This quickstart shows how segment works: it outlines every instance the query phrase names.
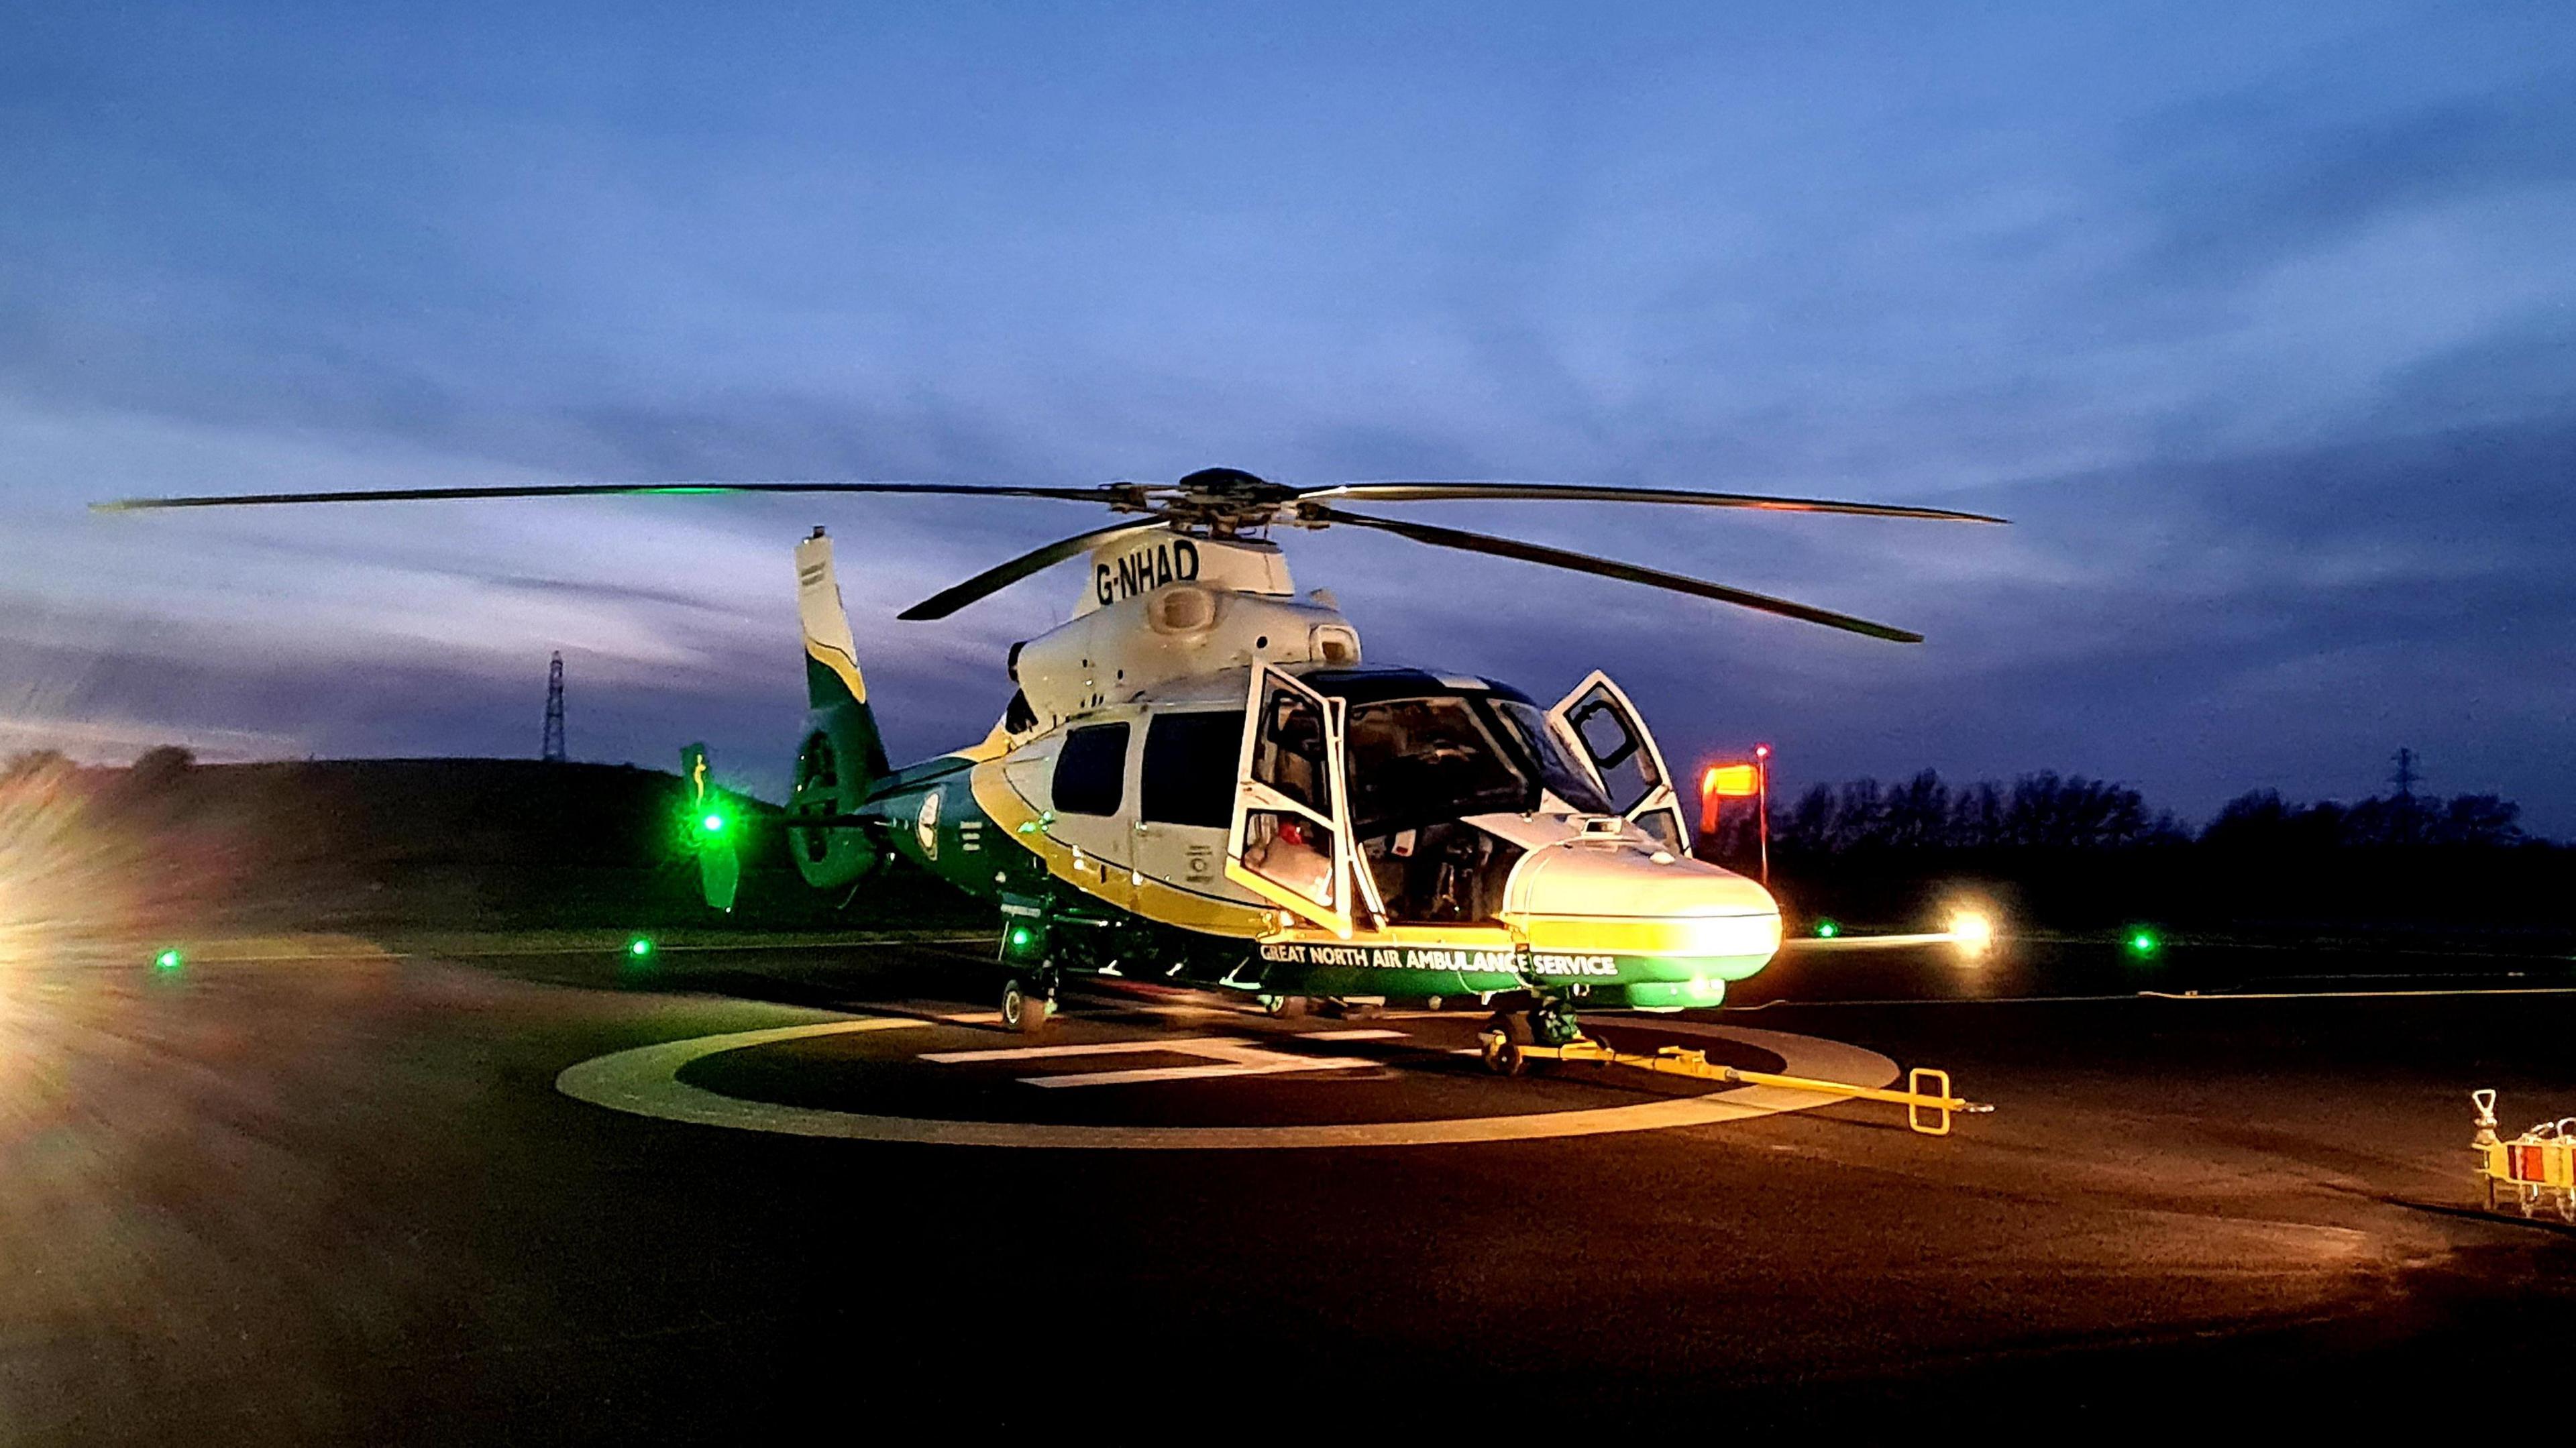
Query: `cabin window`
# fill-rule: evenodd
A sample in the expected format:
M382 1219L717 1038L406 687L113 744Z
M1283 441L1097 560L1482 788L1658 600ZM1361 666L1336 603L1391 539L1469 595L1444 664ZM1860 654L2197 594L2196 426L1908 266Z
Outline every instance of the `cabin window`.
M1230 825L1244 720L1241 710L1160 714L1149 723L1144 749L1140 797L1141 819L1147 822L1225 829Z
M1070 731L1057 757L1052 784L1053 809L1062 814L1115 815L1121 807L1129 730L1127 722L1079 727Z

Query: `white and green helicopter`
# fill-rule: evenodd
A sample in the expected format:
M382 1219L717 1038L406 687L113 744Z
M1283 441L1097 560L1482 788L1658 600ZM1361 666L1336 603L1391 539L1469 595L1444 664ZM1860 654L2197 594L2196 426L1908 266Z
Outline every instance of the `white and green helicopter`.
M1597 670L1550 706L1490 678L1363 663L1360 634L1324 590L1298 594L1273 530L1340 526L1625 580L1902 643L1920 635L1783 599L1537 544L1347 511L1346 503L1473 499L1611 502L1985 522L2003 520L1949 510L1687 490L1473 482L1360 482L1293 488L1233 469L1207 469L1171 483L1049 487L855 482L581 484L137 499L102 509L688 493L932 494L1104 503L1125 518L1016 557L904 611L903 620L935 619L1061 562L1089 557L1072 618L1010 651L1014 696L989 734L977 744L898 770L885 755L823 528L795 550L810 711L785 820L792 859L814 888L848 892L899 858L999 907L998 996L1006 1025L1040 1031L1068 977L1121 977L1249 995L1279 1014L1331 1002L1477 1002L1494 1010L1485 1057L1498 1072L1523 1070L1522 1046L1573 1042L1578 1008L1665 1010L1714 1006L1782 948L1781 912L1761 884L1691 856L1689 823L1667 762L1624 692ZM698 846L710 905L732 907L738 815L707 791L703 749L683 758L707 803Z

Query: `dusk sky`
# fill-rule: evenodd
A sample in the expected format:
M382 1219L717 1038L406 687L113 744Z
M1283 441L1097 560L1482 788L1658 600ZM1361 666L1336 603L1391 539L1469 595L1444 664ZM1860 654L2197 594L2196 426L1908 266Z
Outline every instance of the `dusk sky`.
M831 525L874 698L898 756L979 738L1009 695L1002 652L1062 617L1083 580L1070 565L936 624L892 617L938 587L1107 515L1052 502L688 498L91 516L89 501L138 494L608 480L859 478L1081 484L1233 465L1282 480L1497 478L1809 493L2000 512L2014 527L1541 504L1384 505L1377 512L1537 539L1854 612L1929 635L1900 647L1611 582L1339 530L1287 539L1300 585L1333 587L1375 659L1478 671L1551 699L1597 665L1627 684L1680 758L1775 741L1784 785L1935 767L1958 779L2050 768L2123 780L2192 818L2253 786L2347 800L2381 789L2394 749L2419 750L2429 790L2504 792L2547 834L2576 830L2576 25L2565 5L1475 6L12 6L0 39L0 754L44 745L111 762L171 741L211 758L535 753L548 653L566 654L575 757L663 766L703 737L735 780L776 797L803 711L790 548L814 522Z

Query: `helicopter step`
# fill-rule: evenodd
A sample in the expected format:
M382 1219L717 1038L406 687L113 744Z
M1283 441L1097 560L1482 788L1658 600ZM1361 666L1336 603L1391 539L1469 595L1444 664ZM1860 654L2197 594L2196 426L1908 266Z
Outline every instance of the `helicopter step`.
M1619 1066L1735 1085L1767 1086L1905 1106L1909 1128L1922 1135L1949 1135L1954 1114L1990 1114L1995 1107L1952 1095L1949 1075L1944 1069L1916 1067L1908 1071L1905 1090L1866 1087L1843 1082L1754 1071L1709 1062L1704 1051L1665 1045L1652 1053L1620 1052L1588 1037L1578 1036L1558 1045L1541 1044L1532 1038L1527 1016L1500 1017L1482 1036L1487 1065L1503 1074L1517 1075L1534 1066L1564 1062L1588 1062L1598 1066Z

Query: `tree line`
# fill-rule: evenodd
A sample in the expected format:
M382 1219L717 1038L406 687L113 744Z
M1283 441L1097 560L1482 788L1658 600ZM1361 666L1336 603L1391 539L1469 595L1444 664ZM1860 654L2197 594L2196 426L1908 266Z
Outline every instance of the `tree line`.
M2277 790L2253 790L2231 801L2196 831L2170 810L2151 807L2138 790L2120 783L2048 771L1954 786L1930 769L1898 783L1867 779L1813 786L1771 814L1771 848L1782 856L1826 857L1871 853L2046 851L2051 852L2141 851L2197 846L2230 852L2299 851L2425 846L2498 849L2542 842L2521 829L2519 805L2490 793L2439 797L2404 790L2347 804L2287 801ZM1754 821L1746 810L1723 821L1717 851L1730 856L1750 850Z

